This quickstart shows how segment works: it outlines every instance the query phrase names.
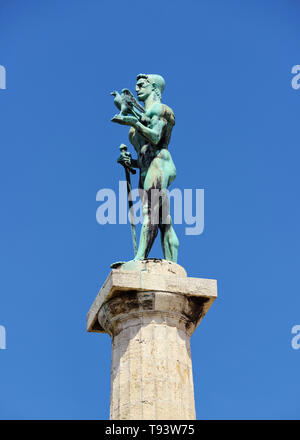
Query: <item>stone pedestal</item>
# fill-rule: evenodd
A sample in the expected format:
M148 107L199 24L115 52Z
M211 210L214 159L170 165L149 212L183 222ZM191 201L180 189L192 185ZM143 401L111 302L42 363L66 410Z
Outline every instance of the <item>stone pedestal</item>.
M168 420L172 419L187 420L195 419L195 411L190 337L217 296L217 287L216 280L193 278L188 277L183 267L165 260L149 260L138 262L129 262L111 271L87 315L87 331L108 333L112 338L111 387L110 419L121 420Z

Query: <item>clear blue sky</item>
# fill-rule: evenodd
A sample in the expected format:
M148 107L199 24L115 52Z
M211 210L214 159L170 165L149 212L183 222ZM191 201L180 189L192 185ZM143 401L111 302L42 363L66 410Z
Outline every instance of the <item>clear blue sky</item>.
M175 110L176 122L170 147L178 172L173 188L205 188L205 231L197 237L184 235L184 224L176 228L181 243L179 261L191 276L218 279L219 297L192 338L192 349L197 419L300 418L299 382L300 352L291 348L291 327L300 323L299 261L299 160L299 116L300 92L291 88L291 67L300 63L300 5L296 0L202 1L130 1L62 0L42 1L0 0L0 63L7 69L7 90L0 90L1 127L0 132L1 152L1 271L0 322L7 330L7 350L0 350L0 419L107 419L109 414L110 368L110 336L86 333L86 313L108 273L111 262L132 257L129 225L99 225L96 221L96 192L105 187L116 189L124 173L116 161L119 143L127 141L127 129L109 122L115 111L109 91L126 87L134 89L136 75L141 72L162 74L167 81L163 100ZM156 243L150 256L161 256L160 245Z

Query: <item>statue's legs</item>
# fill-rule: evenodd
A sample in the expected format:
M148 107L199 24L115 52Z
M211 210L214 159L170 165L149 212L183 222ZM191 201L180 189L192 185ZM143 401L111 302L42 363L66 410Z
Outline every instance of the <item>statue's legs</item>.
M161 242L164 255L164 258L170 261L177 262L179 242L176 234L173 228L170 213L169 199L167 193L167 188L174 179L176 175L176 170L173 163L166 165L166 161L156 157L151 164L148 170L141 193L141 198L143 210L143 223L141 231L138 251L135 260L138 260L147 258L158 232L158 227L161 232Z
M177 263L178 254L179 242L178 238L172 225L172 220L169 211L169 200L166 195L167 200L163 202L168 205L168 214L166 215L163 214L165 210L164 205L162 207L162 214L160 217L160 222L159 227L161 234L161 243L165 259L173 262Z
M156 220L154 223L153 218L159 217L159 203L155 205L155 201L153 197L153 192L151 192L151 189L145 190L141 191L142 195L141 198L142 204L143 220L143 224L141 230L138 251L134 259L139 260L147 258L158 232L158 223Z

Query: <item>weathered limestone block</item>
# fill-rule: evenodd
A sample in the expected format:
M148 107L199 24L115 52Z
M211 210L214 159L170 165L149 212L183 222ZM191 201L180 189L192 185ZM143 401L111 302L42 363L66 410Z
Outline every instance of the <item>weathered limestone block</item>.
M111 393L110 418L127 420L142 419L154 420L173 419L195 420L195 412L190 337L217 296L217 286L215 280L192 278L187 277L185 270L180 266L165 260L144 260L140 262L129 262L118 268L112 270L95 300L87 316L87 331L108 333L112 338Z

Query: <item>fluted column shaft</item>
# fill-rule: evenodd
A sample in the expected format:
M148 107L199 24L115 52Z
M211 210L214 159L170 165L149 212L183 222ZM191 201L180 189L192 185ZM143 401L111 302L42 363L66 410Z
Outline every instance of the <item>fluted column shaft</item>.
M195 412L190 337L193 300L182 295L163 292L127 292L123 291L105 304L101 309L98 316L100 324L112 337L111 390L110 419L186 419L190 420L195 419Z

